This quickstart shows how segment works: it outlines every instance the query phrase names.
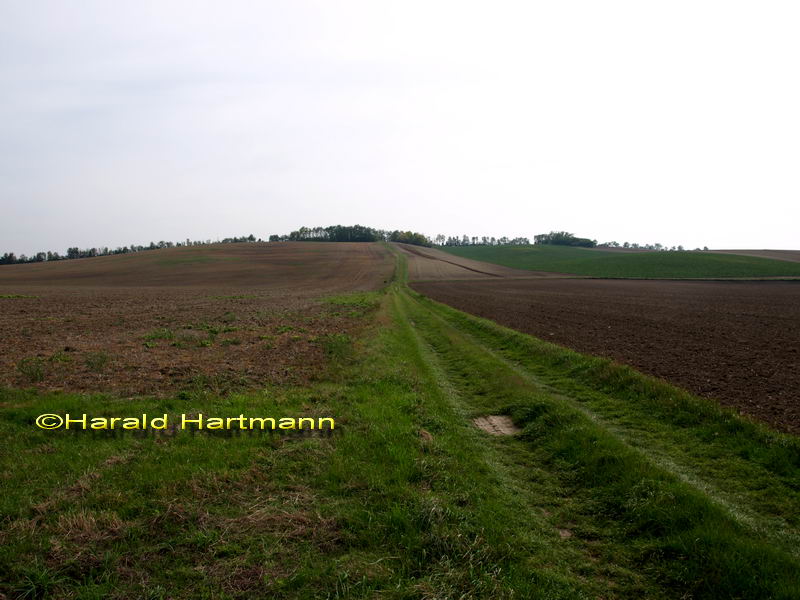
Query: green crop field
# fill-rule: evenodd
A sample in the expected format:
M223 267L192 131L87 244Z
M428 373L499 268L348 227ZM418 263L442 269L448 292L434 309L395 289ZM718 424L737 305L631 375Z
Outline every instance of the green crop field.
M737 255L700 252L647 252L627 253L552 245L533 245L529 246L467 246L445 247L441 249L458 256L525 270L555 272L597 277L626 278L723 278L795 277L800 276L800 263Z

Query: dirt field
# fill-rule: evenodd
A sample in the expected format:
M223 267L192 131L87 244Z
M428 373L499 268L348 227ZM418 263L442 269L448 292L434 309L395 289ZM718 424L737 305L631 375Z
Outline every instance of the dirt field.
M499 265L463 258L431 248L395 243L394 246L403 252L408 261L408 272L410 281L423 281L476 279L550 277L560 277L561 275L553 273L513 269Z
M589 280L574 279L502 280L494 279L485 281L416 283L411 286L436 300L578 351L609 357L671 382L764 421L781 430L800 434L800 284L789 282L701 282Z
M733 254L745 256L749 256L794 262L800 262L800 251L796 250L712 250L713 253Z
M231 287L275 291L288 290L294 293L332 293L346 291L375 289L391 276L394 264L388 251L379 244L355 243L317 243L283 242L279 243L250 243L176 248L122 255L37 264L9 265L0 267L0 289L10 289L21 286L116 287L146 287L150 286L191 287Z
M391 255L378 244L281 243L277 244L239 244L151 251L138 254L41 264L0 266L0 384L53 389L114 392L122 395L159 394L200 387L217 391L285 382L302 382L314 376L327 351L363 324L358 308L321 302L321 297L380 288L391 276L394 267Z

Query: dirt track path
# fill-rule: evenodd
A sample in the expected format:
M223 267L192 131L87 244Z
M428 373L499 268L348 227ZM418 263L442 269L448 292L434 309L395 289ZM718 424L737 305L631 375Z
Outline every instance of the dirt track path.
M401 252L406 258L408 265L408 276L411 281L470 280L484 280L504 278L523 279L556 278L566 277L562 274L538 271L521 270L455 256L433 248L428 248L406 244L394 243L393 247Z
M711 253L726 254L732 254L744 256L748 256L793 262L800 262L800 250L712 250Z

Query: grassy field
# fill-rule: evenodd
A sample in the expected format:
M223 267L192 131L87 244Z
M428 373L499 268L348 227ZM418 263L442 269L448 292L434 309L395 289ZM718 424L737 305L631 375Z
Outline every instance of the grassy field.
M698 252L648 252L626 253L553 245L533 245L529 246L474 246L442 247L445 251L457 256L525 270L567 273L594 277L633 278L705 278L728 277L800 277L800 263L795 263L756 257Z
M327 365L318 380L302 386L274 385L261 390L223 395L196 388L168 398L134 398L0 389L3 494L0 498L0 592L11 598L559 598L797 598L800 594L800 446L796 438L774 433L670 386L604 360L585 357L430 301L406 288L404 260L399 259L396 280L383 291L328 298L329 305L360 314L371 323L360 337L329 340ZM337 425L331 435L180 435L164 438L110 437L42 431L32 423L40 413L105 415L176 414L334 417ZM489 436L471 424L474 416L508 414L523 431L515 436Z

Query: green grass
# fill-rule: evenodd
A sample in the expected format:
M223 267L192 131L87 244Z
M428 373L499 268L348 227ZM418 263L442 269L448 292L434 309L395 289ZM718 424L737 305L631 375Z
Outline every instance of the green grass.
M321 300L325 303L332 305L340 309L330 313L334 316L361 317L368 314L380 304L381 300L381 294L377 292L358 292L354 293L325 297Z
M627 253L550 245L533 245L529 246L476 246L442 247L447 252L462 257L501 265L517 269L565 273L596 277L623 278L705 278L728 277L781 277L800 276L800 263L728 254L718 254L699 252L647 252Z
M0 299L24 299L37 298L37 296L17 294L0 294Z
M169 329L165 328L159 328L161 329L156 329L144 335L143 338L145 341L164 340L169 340L174 339L175 335L173 331Z
M353 340L347 334L341 333L334 333L320 336L316 338L315 342L321 344L324 350L327 355L341 361L345 360L351 357L353 353Z
M10 596L143 597L147 593L176 598L357 598L468 597L499 598L522 597L586 597L579 590L600 588L585 584L572 567L580 556L568 547L543 550L558 537L529 516L529 502L485 463L495 457L432 382L408 326L377 331L361 342L356 363L332 363L336 376L312 388L273 387L262 393L236 394L223 397L189 394L180 399L133 399L4 390L0 418L8 452L2 466L10 492L0 499L4 539L0 551L0 570L7 574L2 591ZM340 433L328 438L186 436L165 440L60 435L35 429L31 421L40 413L155 414L189 411L226 415L314 414L335 416ZM432 435L429 441L418 435L423 428ZM385 306L387 319L395 309Z
M4 491L0 500L0 593L7 597L130 598L385 598L389 599L794 598L799 594L800 451L796 438L775 433L677 389L618 365L574 353L446 307L413 293L404 285L405 263L398 260L398 281L364 305L366 329L360 337L319 334L328 362L315 383L302 387L284 385L238 393L226 382L199 378L174 398L137 398L0 389L0 427L4 443L0 462ZM181 435L163 438L43 431L33 424L38 414L66 413L111 416L178 414L334 417L337 424L332 436L265 435ZM471 417L508 413L524 431L515 437L491 437L472 426Z

